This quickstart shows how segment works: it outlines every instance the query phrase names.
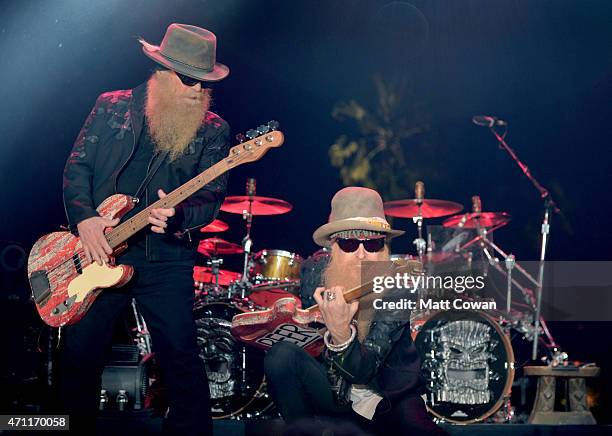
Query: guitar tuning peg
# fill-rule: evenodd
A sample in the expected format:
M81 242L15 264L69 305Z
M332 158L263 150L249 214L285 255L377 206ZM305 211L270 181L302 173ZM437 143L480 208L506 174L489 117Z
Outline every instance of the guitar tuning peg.
M273 131L278 129L280 125L278 121L272 120L268 122L267 125L270 129L270 130L274 130Z
M253 139L257 137L258 135L258 134L257 130L251 129L246 132L246 137L249 139Z
M270 127L269 126L264 124L265 125L259 125L261 126L257 127L257 131L258 131L260 135L262 135L270 131Z
M235 139L236 139L238 143L241 143L245 141L246 139L245 135L241 133L239 133L235 135Z

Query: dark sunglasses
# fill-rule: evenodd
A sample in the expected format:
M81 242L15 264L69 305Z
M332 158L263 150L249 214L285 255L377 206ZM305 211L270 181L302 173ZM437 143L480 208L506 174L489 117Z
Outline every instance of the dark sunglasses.
M379 252L385 247L386 238L381 238L361 240L357 239L352 239L336 238L335 240L342 251L348 253L352 253L358 250L360 244L363 244L364 249L368 252L372 253Z
M185 86L192 87L199 83L200 83L202 88L209 88L210 86L209 82L207 82L192 78L188 76L179 73L175 71L175 73L181 81Z

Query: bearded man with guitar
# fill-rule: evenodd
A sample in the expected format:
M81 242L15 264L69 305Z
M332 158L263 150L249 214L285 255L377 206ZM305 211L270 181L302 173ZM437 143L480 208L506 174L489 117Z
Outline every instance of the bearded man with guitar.
M117 251L104 234L119 223L119 218L109 219L99 215L100 204L108 197L118 193L131 195L135 200L133 207L123 218L129 219L227 156L229 149L229 126L224 120L209 110L211 95L210 83L220 81L229 74L229 68L215 60L216 38L211 31L194 26L173 23L168 28L159 48L140 39L144 53L158 65L146 83L131 90L108 92L99 97L75 143L64 171L64 202L71 230L78 232L83 254L77 256L78 263L103 268ZM135 297L147 324L166 384L170 409L165 425L169 433L185 435L212 434L208 384L203 363L199 358L192 312L194 294L192 278L196 244L189 244L193 230L209 223L215 218L226 193L227 172L206 184L202 183L191 196L174 207L155 207L146 212L147 227L128 239L128 248L115 259L129 277L119 283L124 287L103 290L80 320L64 327L59 387L62 410L71 415L71 428L81 434L92 434L100 392L100 380L105 354L110 343L113 323Z
M409 315L399 316L376 316L368 309L367 300L346 302L344 292L363 286L362 261L389 261L388 240L405 232L391 228L385 217L382 199L376 191L359 187L349 187L338 191L332 199L329 222L318 228L312 236L316 244L328 248L328 255L320 254L308 260L302 268L301 299L304 307L310 307L316 302L327 331L324 336L325 350L320 358L315 358L301 347L289 341L280 341L274 344L265 356L265 370L269 390L285 421L290 424L307 421L315 417L329 417L335 422L339 418L348 420L376 434L446 434L428 415L421 395L425 392L418 353L411 337Z

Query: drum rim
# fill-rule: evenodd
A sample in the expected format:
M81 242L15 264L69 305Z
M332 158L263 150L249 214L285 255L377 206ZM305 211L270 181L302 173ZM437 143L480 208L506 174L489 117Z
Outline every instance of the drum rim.
M274 255L287 258L294 259L303 260L299 254L285 250L277 249L263 249L255 254L255 259L259 258L266 255Z
M508 358L507 378L501 395L491 408L479 417L464 421L460 421L443 416L430 408L429 404L425 400L426 410L437 418L450 423L462 425L472 424L483 421L492 415L501 408L505 399L509 397L512 385L515 375L515 358L510 338L503 330L495 318L483 311L471 310L445 310L432 312L430 316L425 320L415 338L415 346L416 344L416 337L424 331L423 328L427 322L439 314L446 313L470 313L480 315L489 321L499 335L506 351Z

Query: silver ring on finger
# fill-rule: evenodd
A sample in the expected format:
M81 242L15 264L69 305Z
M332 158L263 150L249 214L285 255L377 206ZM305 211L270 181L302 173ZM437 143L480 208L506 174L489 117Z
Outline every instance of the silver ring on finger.
M336 295L335 292L331 291L327 291L327 295L326 296L328 301L332 301L336 299Z

